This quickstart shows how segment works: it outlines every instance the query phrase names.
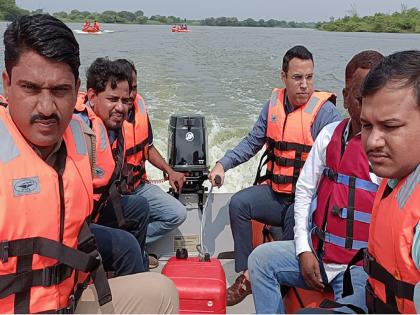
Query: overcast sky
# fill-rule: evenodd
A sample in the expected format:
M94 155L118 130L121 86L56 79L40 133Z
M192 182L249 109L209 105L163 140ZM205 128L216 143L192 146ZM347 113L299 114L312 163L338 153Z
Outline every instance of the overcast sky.
M175 0L50 0L16 0L17 6L31 10L42 8L43 10L51 13L59 11L69 11L73 9L101 12L107 10L121 11L125 10L130 11L143 10L146 16L156 15L175 16L190 19L203 19L207 17L236 17L242 20L249 17L255 19L271 19L293 21L324 21L333 16L337 18L349 15L355 10L359 16L371 15L377 12L390 13L401 10L401 5L405 4L409 8L415 7L420 9L420 0Z

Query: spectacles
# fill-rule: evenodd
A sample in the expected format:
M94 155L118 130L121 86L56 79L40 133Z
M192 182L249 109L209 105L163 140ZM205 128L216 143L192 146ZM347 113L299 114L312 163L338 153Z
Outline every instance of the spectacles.
M313 80L313 74L304 75L302 74L295 74L291 76L292 80L293 80L297 83L302 83L305 78L306 82L311 83Z

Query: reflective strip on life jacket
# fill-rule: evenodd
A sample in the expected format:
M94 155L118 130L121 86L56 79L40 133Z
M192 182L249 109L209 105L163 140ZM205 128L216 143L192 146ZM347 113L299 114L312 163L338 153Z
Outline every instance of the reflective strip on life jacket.
M327 167L323 170L323 174L332 180L339 184L342 184L348 186L350 185L350 181L352 180L352 176L349 176L344 174L338 173L331 169ZM355 188L356 188L371 192L377 192L378 188L378 185L370 181L364 180L359 178L353 177L355 181Z

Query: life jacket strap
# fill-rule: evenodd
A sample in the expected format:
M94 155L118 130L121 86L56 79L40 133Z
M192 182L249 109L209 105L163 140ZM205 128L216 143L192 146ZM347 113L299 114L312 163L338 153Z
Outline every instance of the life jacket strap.
M346 242L347 238L336 235L329 232L324 231L320 228L315 226L312 230L312 234L313 232L318 238L324 242L325 242L344 248L346 248ZM362 248L366 248L367 246L367 241L352 240L352 246L350 249L354 250L358 250Z
M350 176L335 172L335 171L327 167L323 170L323 174L330 179L337 183L342 184L348 186L350 186L350 178L354 178L355 180L355 188L365 190L371 192L377 192L379 186L373 182Z
M371 214L366 212L363 212L358 210L354 210L354 221L356 221L368 224L371 222ZM338 207L334 205L332 209L332 214L339 217L343 219L347 219L348 217L348 208L338 208Z

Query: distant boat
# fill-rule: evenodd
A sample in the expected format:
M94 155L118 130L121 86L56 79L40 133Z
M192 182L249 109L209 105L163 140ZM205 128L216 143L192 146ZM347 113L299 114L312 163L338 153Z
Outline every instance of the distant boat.
M93 35L100 35L108 33L114 33L114 31L112 30L89 31L77 30L73 30L76 34Z
M187 26L188 25L173 25L171 28L171 32L188 32L190 31Z

